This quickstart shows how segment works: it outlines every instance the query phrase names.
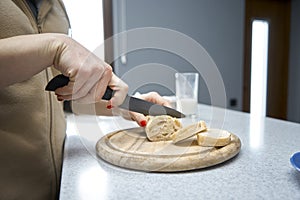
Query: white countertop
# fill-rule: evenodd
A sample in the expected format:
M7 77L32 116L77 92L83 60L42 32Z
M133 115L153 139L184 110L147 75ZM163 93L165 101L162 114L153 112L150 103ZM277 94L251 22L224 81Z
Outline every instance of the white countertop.
M234 133L241 139L242 145L240 153L234 158L224 163L208 168L184 172L172 173L162 173L135 171L114 166L102 160L96 156L95 147L96 142L104 135L113 131L138 126L134 123L118 117L76 116L72 114L67 114L68 125L65 146L60 196L60 200L74 200L113 199L117 200L130 199L156 200L179 199L268 199L300 199L300 173L293 168L289 161L291 155L300 149L300 124L268 118L251 117L248 113L226 110L225 118L212 119L212 106L199 105L200 116L196 120L205 120L209 126L213 124L222 124L222 128ZM194 120L189 120L182 123L190 123ZM222 108L217 111L224 111ZM216 123L212 120L219 121Z

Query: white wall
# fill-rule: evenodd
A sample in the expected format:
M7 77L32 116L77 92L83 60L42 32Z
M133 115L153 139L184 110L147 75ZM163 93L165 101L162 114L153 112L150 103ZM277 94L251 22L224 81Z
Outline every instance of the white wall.
M91 51L94 51L98 46L103 44L104 39L103 24L103 17L102 0L87 0L83 1L63 0L70 20L72 33L72 38L74 39ZM102 54L101 58L105 57Z

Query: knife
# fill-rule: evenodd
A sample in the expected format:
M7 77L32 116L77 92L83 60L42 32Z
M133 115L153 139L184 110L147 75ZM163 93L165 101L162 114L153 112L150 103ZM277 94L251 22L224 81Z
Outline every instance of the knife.
M131 111L141 113L145 115L150 115L154 116L161 115L169 115L173 117L182 118L186 116L182 113L174 109L164 106L140 99L127 95L126 96L124 102L118 107L121 108ZM60 74L55 77L49 81L49 82L45 88L46 91L55 91L57 88L62 87L68 84L69 80L70 79L62 74ZM107 100L109 100L112 96L113 90L109 87L107 87L107 88L104 95L103 95L102 99Z

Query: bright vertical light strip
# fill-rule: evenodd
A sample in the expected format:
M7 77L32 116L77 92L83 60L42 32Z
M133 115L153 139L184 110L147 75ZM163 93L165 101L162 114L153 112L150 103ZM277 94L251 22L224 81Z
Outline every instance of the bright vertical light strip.
M252 39L251 62L251 87L250 110L250 114L257 116L266 116L266 108L267 76L268 54L268 47L269 23L264 20L254 20L252 24Z
M72 38L74 39L91 51L94 51L99 45L103 45L104 41L103 20L103 8L102 10L103 5L101 0L87 0L83 1L63 0L70 20L72 31ZM104 55L98 55L99 57L104 58Z

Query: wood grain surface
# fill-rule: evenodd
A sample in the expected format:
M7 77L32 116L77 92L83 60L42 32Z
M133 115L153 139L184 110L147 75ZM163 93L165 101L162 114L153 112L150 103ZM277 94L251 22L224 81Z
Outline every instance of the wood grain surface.
M150 142L146 137L144 128L133 128L129 129L117 131L104 136L97 142L96 149L98 156L110 163L121 167L138 170L147 171L166 172L183 171L203 168L216 165L230 159L239 153L241 146L240 139L235 135L231 133L231 142L227 145L221 148L209 147L204 147L197 145L196 136L185 140L175 144L169 141L155 142Z

